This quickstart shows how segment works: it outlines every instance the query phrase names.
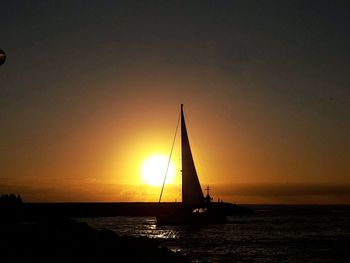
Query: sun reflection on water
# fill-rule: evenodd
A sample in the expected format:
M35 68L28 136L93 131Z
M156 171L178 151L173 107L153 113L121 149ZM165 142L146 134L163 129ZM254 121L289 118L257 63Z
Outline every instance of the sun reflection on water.
M166 240L174 240L179 238L179 232L174 227L164 226L156 226L156 219L151 217L132 217L134 218L126 217L106 217L104 218L97 218L99 219L90 218L86 221L93 226L98 229L103 229L107 228L121 235L129 235L139 237L141 236L150 238Z

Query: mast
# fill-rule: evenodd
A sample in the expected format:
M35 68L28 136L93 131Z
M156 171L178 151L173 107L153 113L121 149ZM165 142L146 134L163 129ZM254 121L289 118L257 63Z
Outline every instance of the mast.
M189 141L186 127L183 109L183 104L181 104L181 139L182 161L182 200L183 204L200 204L204 202L204 198L203 194L197 174L195 166L192 155Z

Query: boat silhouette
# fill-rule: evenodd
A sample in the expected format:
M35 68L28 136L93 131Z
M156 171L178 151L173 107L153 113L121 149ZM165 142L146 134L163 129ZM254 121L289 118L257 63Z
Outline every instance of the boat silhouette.
M163 210L156 215L157 224L161 225L168 224L192 224L215 223L224 223L226 220L225 208L227 207L222 202L214 203L212 202L212 198L209 194L209 185L206 189L208 194L204 197L193 159L184 116L183 104L181 104L180 120L181 122L181 150L182 170L181 168L182 176L182 200L181 205L170 211L165 211ZM164 187L164 182L163 184L159 200L160 203ZM178 128L178 124L177 127L173 143L174 144Z

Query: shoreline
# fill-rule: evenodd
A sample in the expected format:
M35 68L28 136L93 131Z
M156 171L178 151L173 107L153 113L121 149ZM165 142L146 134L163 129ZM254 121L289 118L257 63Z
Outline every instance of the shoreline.
M45 216L45 215L56 216L63 216L72 218L83 217L97 217L120 216L155 216L160 213L167 211L171 211L179 209L182 205L182 203L160 202L162 203L154 202L68 202L64 203L25 203L21 204L21 209L26 214L33 214ZM209 207L214 210L219 210L229 216L232 215L240 215L251 214L252 210L246 207L229 203L218 203L214 202L209 204Z
M14 215L5 217L1 214L0 225L0 262L109 262L112 260L118 262L189 262L186 258L173 252L169 249L165 247L161 247L158 241L144 237L135 237L118 235L112 231L107 229L99 230L94 229L86 224L67 217L46 217L34 215L18 216Z

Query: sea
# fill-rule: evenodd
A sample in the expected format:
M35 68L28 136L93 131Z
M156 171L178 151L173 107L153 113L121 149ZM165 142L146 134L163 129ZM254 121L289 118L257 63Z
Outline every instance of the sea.
M319 262L345 262L350 263L350 206L306 205L248 205L255 213L248 216L233 216L227 217L227 223L223 224L200 225L196 226L157 226L155 217L111 217L79 218L78 221L83 222L97 229L109 229L120 235L129 235L137 237L146 237L159 240L160 245L168 248L175 252L185 256L192 262Z

